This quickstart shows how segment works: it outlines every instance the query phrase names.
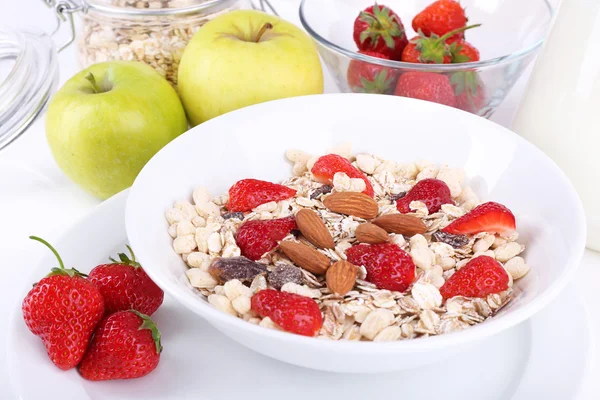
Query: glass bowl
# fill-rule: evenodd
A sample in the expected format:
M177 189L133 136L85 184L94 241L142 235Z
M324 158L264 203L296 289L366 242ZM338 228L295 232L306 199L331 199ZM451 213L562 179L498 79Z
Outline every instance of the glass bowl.
M482 24L481 27L465 32L466 40L478 48L481 54L481 61L458 64L419 64L379 59L358 53L352 34L354 21L360 11L373 4L373 0L303 0L300 7L300 21L317 43L319 51L341 92L380 92L381 86L366 89L348 84L349 68L386 70L386 94L395 94L396 83L403 74L410 72L423 72L446 76L421 76L419 85L433 85L437 82L449 80L454 94L454 99L444 96L443 103L489 118L508 93L541 46L550 26L553 10L547 0L461 0L461 4L466 10L469 24ZM434 0L386 0L384 4L396 12L401 18L409 40L417 35L411 27L413 17ZM422 90L415 90L411 97L430 99L427 94L418 94L428 90L422 86ZM400 91L397 95L406 95Z

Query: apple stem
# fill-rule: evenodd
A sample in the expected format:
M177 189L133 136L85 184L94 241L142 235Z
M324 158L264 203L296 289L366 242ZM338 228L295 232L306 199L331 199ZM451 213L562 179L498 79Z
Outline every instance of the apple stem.
M96 80L94 76L90 71L85 77L85 79L89 81L95 93L101 93L102 91Z
M273 27L274 26L270 23L265 23L259 31L257 37L255 41L256 43L260 42L261 37L263 36L266 31L272 29Z

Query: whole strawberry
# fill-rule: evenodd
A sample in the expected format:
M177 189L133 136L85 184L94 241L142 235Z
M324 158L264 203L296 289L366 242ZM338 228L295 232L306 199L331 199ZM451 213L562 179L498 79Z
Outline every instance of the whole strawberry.
M162 349L161 342L161 335L155 324L148 316L133 310L118 312L107 317L99 324L88 350L78 368L80 374L85 379L95 381L138 378L147 375L157 367Z
M361 93L388 94L392 92L396 82L396 75L392 69L387 67L381 66L374 63L355 60L351 60L347 74L347 82L353 92ZM359 53L383 59L389 60L389 57L383 54L371 51L359 51Z
M288 332L306 336L314 336L320 329L323 321L321 312L317 303L311 298L291 293L281 292L271 289L258 291L251 299L251 309L262 317L268 317L283 329Z
M440 36L434 34L427 36L422 32L411 40L405 48L402 54L402 61L414 63L434 63L438 64L456 62L460 62L454 60L464 59L465 55L459 53L461 51L466 52L467 48L455 43L447 43L447 40L457 33L480 26L480 24L470 26L457 29Z
M57 252L47 241L34 236L29 237L46 245L55 255L59 263L60 268L52 268L51 273L34 285L25 298L22 305L23 316L26 324L30 331L40 337L52 362L62 370L67 370L76 366L81 360L87 348L93 332L105 311L103 298L99 290L88 280L84 279L85 275L74 269L65 269L64 264Z
M480 54L478 49L467 41L463 39L451 39L446 42L449 46L449 50L452 59L452 63L458 63L475 62L480 60Z
M464 266L453 274L444 284L439 290L445 300L455 296L474 297L485 297L490 294L498 293L508 289L509 278L508 274L500 263L494 259L488 256L480 256L471 260Z
M484 84L479 78L476 72L472 71L466 71L453 73L450 78L455 94L455 107L472 113L480 113L486 103L486 94Z
M241 254L251 260L259 260L263 255L277 246L277 242L282 240L286 236L293 230L298 229L294 217L283 218L270 220L253 220L243 223L239 228L236 235L236 242L241 251Z
M361 178L365 183L366 189L362 192L372 197L374 196L374 191L372 186L366 175L355 167L344 157L334 154L330 154L319 157L311 169L311 172L317 181L322 183L331 184L336 173L341 172L345 173L349 178Z
M455 95L449 78L445 75L435 73L414 71L416 72L407 72L401 75L396 87L394 94L400 96L419 99L434 102L445 105L451 106L455 106Z
M464 10L458 1L452 0L439 0L432 3L415 16L412 22L412 26L415 32L421 31L426 36L436 35L441 36L451 31L464 27L468 21ZM460 32L455 35L459 38L463 38L464 34Z
M414 201L419 201L425 203L430 214L438 212L443 204L452 204L453 202L450 190L446 183L440 180L429 178L417 182L405 196L397 200L396 206L398 211L402 213L411 213L410 203Z
M119 311L134 309L144 314L151 315L160 307L164 298L164 292L151 280L137 261L131 248L127 245L131 258L123 253L118 253L119 261L111 258L112 263L97 266L89 273L88 280L95 284L104 298L107 315Z
M397 245L390 243L371 244L363 244L355 245L345 251L348 261L357 266L364 266L367 271L367 280L373 283L380 289L384 289L402 292L406 291L415 279L415 265L410 255L401 249Z
M360 12L354 23L354 40L359 49L363 51L374 51L386 55L392 60L400 60L404 48L408 42L405 34L404 27L398 15L387 6L375 4Z
M244 179L235 183L229 190L229 199L227 205L227 209L232 212L242 212L249 211L262 204L274 201L278 201L288 199L295 196L296 190L287 187L282 185L255 179Z

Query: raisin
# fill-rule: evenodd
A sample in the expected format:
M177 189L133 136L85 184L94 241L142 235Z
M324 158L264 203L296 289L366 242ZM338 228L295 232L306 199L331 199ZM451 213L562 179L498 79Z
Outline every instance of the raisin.
M302 284L303 280L303 276L300 268L290 265L279 265L273 270L269 272L267 278L270 285L275 289L280 290L283 285L289 282L292 282L298 284Z
M321 195L330 193L333 189L333 185L325 184L327 185L323 185L311 193L310 198L311 200L315 199Z
M392 203L406 196L407 194L407 192L401 192L397 194L391 194L389 198Z
M432 236L435 241L440 242L446 243L455 248L459 248L469 243L469 239L466 235L462 235L452 234L440 231L436 231Z
M242 282L250 282L258 275L265 275L267 272L267 268L262 264L253 261L245 257L239 256L241 257L217 258L211 263L208 271L213 277L221 283L234 279L240 280Z
M239 219L241 222L244 218L244 213L242 212L227 212L223 214L222 213L222 218L226 220L234 218Z

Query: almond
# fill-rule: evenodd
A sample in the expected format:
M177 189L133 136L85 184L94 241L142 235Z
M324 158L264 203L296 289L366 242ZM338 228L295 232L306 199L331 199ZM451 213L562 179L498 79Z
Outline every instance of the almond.
M279 247L289 259L302 268L314 274L319 275L325 274L330 265L330 259L326 256L313 248L307 245L301 243L288 241L284 241L279 244Z
M295 216L297 225L299 230L308 241L317 247L325 249L325 248L334 249L335 247L334 239L323 221L318 214L308 209L302 209Z
M357 270L355 266L349 262L344 260L341 260L336 262L327 270L326 279L327 286L332 293L343 296L353 289L356 281L357 274Z
M359 242L373 244L387 242L390 240L388 233L380 227L372 223L363 223L358 226L355 232L356 238Z
M342 214L349 215L365 219L372 219L376 217L379 211L378 204L369 196L363 193L357 192L337 192L329 195L323 199L323 203L328 210Z
M389 233L402 234L402 235L411 236L424 233L427 231L427 227L423 221L417 217L403 214L388 214L379 217L373 220L372 223L382 228Z

